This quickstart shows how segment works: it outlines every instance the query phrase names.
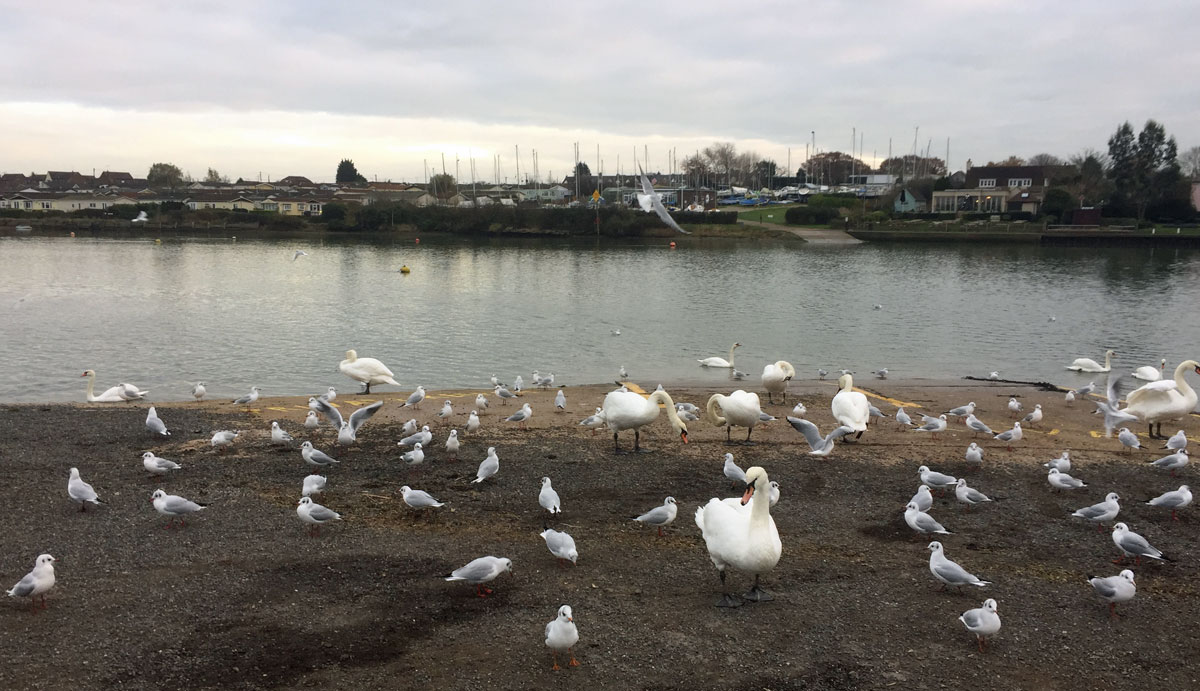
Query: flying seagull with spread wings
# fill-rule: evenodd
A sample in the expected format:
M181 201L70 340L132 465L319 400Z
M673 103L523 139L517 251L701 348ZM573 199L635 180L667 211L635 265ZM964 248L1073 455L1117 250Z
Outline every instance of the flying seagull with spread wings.
M643 195L639 195L639 203L642 203L642 199L648 197L653 210L663 221L668 226L683 234L690 234L689 232L682 229L670 215L639 164L640 179L643 192Z

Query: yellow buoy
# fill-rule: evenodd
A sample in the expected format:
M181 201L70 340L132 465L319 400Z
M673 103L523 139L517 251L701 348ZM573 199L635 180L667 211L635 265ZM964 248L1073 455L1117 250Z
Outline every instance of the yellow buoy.
M404 274L408 274L410 273L410 269L407 265L403 265L400 269L400 273Z

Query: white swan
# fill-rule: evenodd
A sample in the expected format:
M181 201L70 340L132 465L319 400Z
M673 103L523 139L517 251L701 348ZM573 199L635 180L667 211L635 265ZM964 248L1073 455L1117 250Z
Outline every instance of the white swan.
M785 361L779 361L765 366L761 378L764 389L768 392L769 402L773 403L773 393L782 393L785 402L787 384L795 375L795 371L792 365Z
M711 357L699 360L698 361L702 367L723 368L728 368L732 369L734 366L734 350L742 345L739 343L734 343L730 348L728 361L718 357Z
M831 404L831 412L836 421L841 425L848 426L857 433L855 439L859 438L866 429L870 414L870 405L864 393L853 391L853 382L851 374L844 374L838 379L840 391L833 397Z
M1197 392L1186 382L1184 375L1189 368L1200 375L1200 363L1194 360L1183 361L1175 370L1173 380L1165 380L1148 383L1130 393L1127 397L1128 405L1122 412L1134 415L1143 422L1148 423L1151 438L1164 438L1161 433L1161 422L1183 419L1195 409L1198 399Z
M1146 381L1158 381L1162 379L1162 372L1165 368L1166 358L1161 359L1160 368L1155 368L1151 366L1142 366L1137 368L1132 374L1134 378Z
M395 374L376 358L358 358L355 349L346 350L345 359L340 363L338 368L341 373L365 385L365 390L361 393L369 394L371 384L387 384L400 386L393 378Z
M722 394L715 394L710 397L707 404L707 414L710 421L717 426L727 426L727 443L731 443L731 430L733 426L746 427L748 431L744 443L749 444L750 436L755 425L759 423L762 412L758 395L738 389L727 396Z
M746 471L748 486L741 500L712 498L705 506L697 508L694 521L702 532L712 563L718 568L723 590L726 582L725 569L729 566L755 576L754 587L742 597L746 600L755 601L772 600L772 596L759 586L759 577L775 568L781 555L781 543L775 523L770 514L769 497L770 482L763 468L756 466ZM735 607L741 605L743 600L724 592L716 606Z
M683 442L687 443L687 427L677 414L673 400L665 391L657 390L645 398L631 391L614 390L606 395L600 413L608 427L613 433L615 451L619 454L618 435L620 431L630 429L635 430L635 440L634 451L640 451L640 428L652 423L659 415L659 403L664 404L670 423Z
M94 395L94 386L95 372L89 369L84 371L81 377L87 377L86 400L90 402L115 402L139 400L150 392L144 391L133 385L122 383L107 389L99 395Z
M1079 358L1074 360L1072 364L1066 367L1068 370L1093 373L1101 373L1111 371L1111 359L1116 354L1112 349L1105 351L1105 362L1103 366L1089 358Z

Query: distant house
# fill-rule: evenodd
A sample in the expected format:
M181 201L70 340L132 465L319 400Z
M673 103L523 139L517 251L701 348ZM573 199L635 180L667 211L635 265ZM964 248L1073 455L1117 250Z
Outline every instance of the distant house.
M275 182L279 186L298 188L308 188L315 187L315 184L307 178L302 176L287 176Z
M903 187L896 196L893 203L893 210L897 213L924 213L927 209L927 204L925 199L919 193Z
M253 198L231 191L218 191L202 190L188 195L185 202L186 206L192 210L212 209L235 210L251 211L257 208L258 204Z
M981 166L970 168L966 173L963 189L936 190L933 194L932 211L939 213L979 212L986 213L1027 212L1036 215L1040 213L1045 191L1055 180L1069 174L1070 166Z
M114 187L127 187L131 185L134 179L130 173L117 171L103 171L96 179L97 186L101 188Z
M307 195L291 195L279 194L269 196L260 202L259 206L262 210L274 212L289 216L316 216L321 215L324 204L334 200L330 198Z
M0 208L4 208L46 212L57 211L69 213L90 209L104 210L119 204L132 204L137 202L132 198L125 196L99 195L83 193L21 192L0 198Z

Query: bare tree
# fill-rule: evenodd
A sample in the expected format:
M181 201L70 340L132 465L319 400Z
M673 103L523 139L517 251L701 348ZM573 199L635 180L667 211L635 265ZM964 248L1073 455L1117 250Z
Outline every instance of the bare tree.
M1065 164L1064 160L1052 154L1046 153L1038 153L1028 159L1028 165L1033 166L1056 166Z
M1193 146L1182 153L1178 158L1182 173L1189 179L1193 181L1200 181L1200 146Z
M728 142L717 142L703 150L703 154L713 173L726 175L726 186L732 185L732 173L737 154L735 144Z

